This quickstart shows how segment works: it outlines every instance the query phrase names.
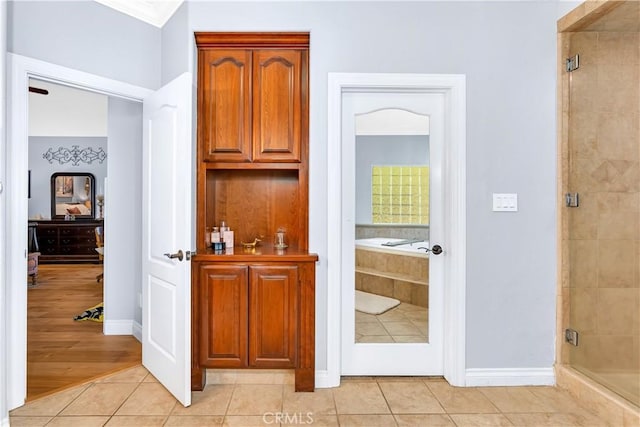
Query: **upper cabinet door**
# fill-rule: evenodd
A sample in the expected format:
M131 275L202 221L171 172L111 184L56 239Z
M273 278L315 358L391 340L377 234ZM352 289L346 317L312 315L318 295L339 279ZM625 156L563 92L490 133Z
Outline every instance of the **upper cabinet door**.
M303 117L303 108L306 113L306 97L307 75L301 71L306 63L306 51L296 50L283 50L263 49L254 51L253 62L253 162L300 162L301 138L301 121Z
M242 49L228 50L211 49L199 51L199 61L201 81L198 82L199 95L198 100L198 127L200 135L202 154L202 160L206 161L235 162L251 162L251 51Z

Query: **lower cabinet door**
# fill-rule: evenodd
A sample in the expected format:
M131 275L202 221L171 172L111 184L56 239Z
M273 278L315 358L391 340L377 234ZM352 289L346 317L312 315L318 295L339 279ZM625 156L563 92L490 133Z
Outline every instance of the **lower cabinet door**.
M223 368L242 368L248 366L247 350L248 338L248 266L236 265L223 265L207 264L201 266L199 273L199 283L201 295L200 308L202 317L200 343L200 361L203 366Z
M250 266L249 311L249 365L253 367L268 368L291 368L296 366L297 360L297 329L298 309L297 298L298 276L298 267L294 265L274 266Z

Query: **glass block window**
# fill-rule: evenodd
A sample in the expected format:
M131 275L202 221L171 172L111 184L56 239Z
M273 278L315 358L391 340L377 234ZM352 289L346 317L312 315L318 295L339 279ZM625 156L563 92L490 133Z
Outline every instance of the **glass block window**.
M372 166L372 223L377 224L429 224L429 166Z

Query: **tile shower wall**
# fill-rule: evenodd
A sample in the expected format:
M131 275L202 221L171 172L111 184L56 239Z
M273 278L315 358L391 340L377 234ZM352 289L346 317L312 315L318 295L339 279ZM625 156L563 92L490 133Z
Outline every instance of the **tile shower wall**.
M569 149L568 192L580 192L579 208L569 208L567 229L569 263L563 267L563 301L570 301L564 323L580 333L579 345L563 353L566 362L589 375L613 377L626 374L626 382L606 381L612 389L638 404L638 375L640 371L640 289L640 133L639 128L640 106L640 37L638 32L603 32L576 32L570 36L570 55L580 54L580 68L570 75L569 94L570 98L568 139Z

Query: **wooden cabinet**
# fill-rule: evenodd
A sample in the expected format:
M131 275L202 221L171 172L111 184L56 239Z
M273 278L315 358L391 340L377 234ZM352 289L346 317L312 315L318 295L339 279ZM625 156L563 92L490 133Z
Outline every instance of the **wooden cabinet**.
M199 338L209 345L200 347L200 361L203 366L215 368L242 368L246 367L281 368L294 368L296 364L297 346L297 319L298 265L231 265L207 263L199 267L198 275L200 295L200 316L205 319Z
M103 225L103 220L61 221L51 220L53 221L37 221L35 228L40 253L39 264L54 263L61 263L78 262L82 263L91 262L99 263L99 257L96 251L95 228Z
M206 368L295 368L295 391L313 391L315 372L315 266L318 256L308 252L308 33L196 33L198 53L197 247L192 266L192 296L193 330L192 389L203 389ZM236 248L227 248L226 253L213 253L205 244L205 230L224 221L235 231ZM273 248L273 236L281 228L286 230L288 249ZM239 243L252 241L258 236L263 243L255 249L244 250Z
M231 42L226 34L197 33L196 38L199 48L198 119L201 159L208 162L301 162L301 147L306 139L308 108L308 49L302 44L303 48L294 48L299 35L288 36L278 40L270 36L270 42L263 45L239 34L236 42ZM239 47L231 50L230 45Z
M266 245L252 251L234 250L233 254L214 254L210 249L193 257L192 267L192 316L193 330L192 389L199 390L204 388L205 368L295 368L295 391L313 391L315 372L315 264L317 255L297 250L280 251Z

